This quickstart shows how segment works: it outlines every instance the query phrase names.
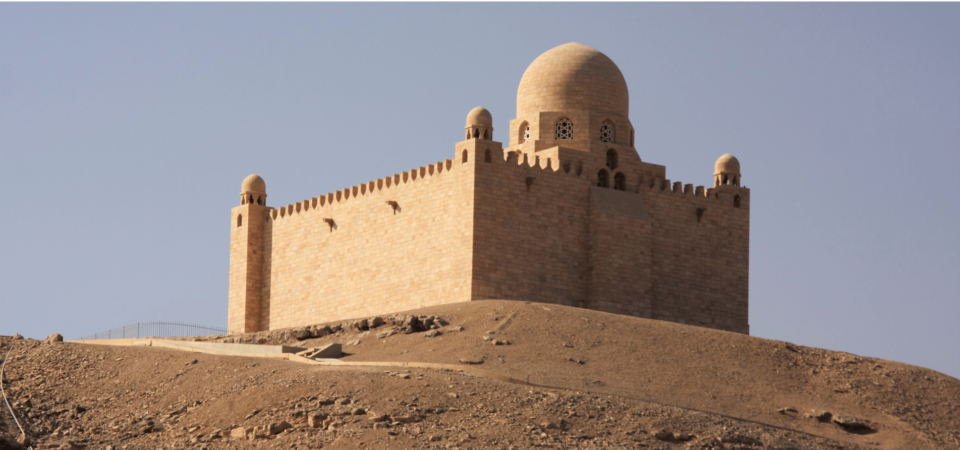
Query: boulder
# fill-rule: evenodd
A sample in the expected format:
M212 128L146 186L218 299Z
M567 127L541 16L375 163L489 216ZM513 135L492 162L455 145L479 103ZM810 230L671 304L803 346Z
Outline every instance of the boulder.
M235 439L244 439L251 435L253 431L251 428L238 427L232 430L230 436Z
M674 442L683 442L691 440L694 437L684 433L675 434L671 431L663 429L654 434L654 437L658 439L663 441Z
M311 333L309 329L305 327L300 327L302 328L298 328L291 330L291 334L295 339L299 340L303 340L307 339L311 337Z
M314 428L319 428L323 427L323 421L327 419L327 416L323 414L312 415L308 416L307 423L309 427Z
M63 336L58 333L53 333L46 338L44 342L48 344L58 343L62 343L63 341Z
M555 422L547 420L543 420L540 424L542 428L547 429L557 429L559 428L557 424Z
M798 413L798 411L794 408L790 407L786 407L778 410L778 413L792 417L797 417Z
M419 319L416 317L411 315L406 317L402 323L401 327L401 331L406 334L410 334L421 330L421 325Z
M375 328L384 325L385 323L384 319L378 316L379 317L374 317L369 319L368 322L370 328Z
M428 329L434 325L434 317L432 316L429 316L425 317L420 320L424 329Z
M378 339L382 339L393 335L397 333L397 329L395 328L391 328L380 332L376 335Z
M877 430L873 424L866 420L854 417L846 416L834 416L832 421L846 431L851 433L862 434L866 434L875 433Z
M434 337L441 335L441 332L438 330L436 328L425 333L425 337L431 338Z
M274 423L270 425L268 431L269 435L276 435L281 433L293 427L288 421L282 421L278 423Z
M340 420L332 417L330 417L323 422L323 426L326 428L333 429L340 428L343 424L344 423Z
M414 415L406 415L402 416L398 416L393 418L394 423L395 422L408 424L406 423L414 423L419 422L423 419L421 417Z
M269 434L269 430L270 426L257 426L253 428L253 432L247 435L248 439L253 440L259 438L266 438Z

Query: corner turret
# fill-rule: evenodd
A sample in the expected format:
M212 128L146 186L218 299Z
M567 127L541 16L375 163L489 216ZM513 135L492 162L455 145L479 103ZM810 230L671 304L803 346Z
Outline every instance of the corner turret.
M267 196L266 191L265 182L259 175L251 174L243 180L241 187L241 205L250 204L261 205L265 205Z
M740 164L737 158L730 154L725 154L717 160L715 165L714 180L714 187L725 185L740 186Z
M228 328L231 333L243 333L260 331L263 244L263 236L265 223L269 209L265 206L267 194L264 180L256 174L251 174L243 180L241 187L241 205L232 208L230 260L230 276Z
M467 116L466 123L466 140L473 139L493 140L493 123L491 113L484 107L478 106L470 111Z

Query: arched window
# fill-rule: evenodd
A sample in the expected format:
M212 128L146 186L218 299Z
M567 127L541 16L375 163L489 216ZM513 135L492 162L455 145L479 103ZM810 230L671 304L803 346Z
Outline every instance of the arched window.
M462 161L463 163L467 163L468 161L468 154L467 150L463 150L462 155Z
M237 218L237 227L241 227L242 225L242 215L238 215Z
M474 138L479 138L480 136L480 134L479 129L475 129L473 135Z
M739 195L736 195L734 198L734 204L735 208L740 208L741 206L741 199Z
M566 118L561 118L556 125L556 130L555 139L560 140L573 140L573 126L572 121Z
M484 140L489 140L489 137L488 130L484 130L483 137Z
M262 204L261 202L262 200L260 196L257 196L256 203L257 205L261 205Z
M598 187L609 188L609 175L606 169L601 169L598 173L598 180L597 185Z
M611 170L616 170L618 167L618 156L617 152L613 149L608 149L606 156L606 166Z
M490 150L488 148L485 152L485 154L484 161L487 163L491 163L492 161L492 154Z
M626 191L626 176L621 172L617 172L614 177L614 189L621 191Z
M249 198L249 203L254 203L254 199L253 195L250 195Z
M523 132L523 142L525 143L530 141L531 137L531 133L530 126L529 127L528 125L524 127Z
M601 126L600 133L600 141L605 142L612 143L615 139L615 131L614 127L612 123L608 121L604 121Z

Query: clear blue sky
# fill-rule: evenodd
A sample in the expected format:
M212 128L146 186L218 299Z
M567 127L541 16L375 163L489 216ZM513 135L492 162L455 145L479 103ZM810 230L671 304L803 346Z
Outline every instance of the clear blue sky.
M283 205L450 157L469 110L480 104L493 112L496 140L506 140L519 80L527 65L545 50L572 41L588 44L615 60L627 80L637 148L644 161L666 165L669 179L709 186L715 158L731 152L742 162L744 184L752 189L750 316L752 335L918 364L960 377L960 183L960 4L22 4L0 3L0 175L5 179L0 216L0 334L21 333L37 339L58 331L69 339L139 321L180 320L218 326L226 325L230 208L237 204L241 179L253 172L266 178L271 206Z

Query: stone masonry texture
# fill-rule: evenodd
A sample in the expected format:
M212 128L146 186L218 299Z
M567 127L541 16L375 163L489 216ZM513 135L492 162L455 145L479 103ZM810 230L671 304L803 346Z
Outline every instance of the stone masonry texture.
M456 144L453 158L279 208L243 201L231 211L230 281L228 319L230 332L250 332L385 314L439 304L489 299L507 299L560 304L749 334L748 297L750 190L732 183L706 188L667 180L665 167L643 162L633 144L633 129L627 117L627 87L616 65L603 54L580 44L566 44L541 55L525 73L518 94L517 118L511 121L507 149L483 132ZM573 123L573 139L558 139L553 130L561 119ZM613 140L601 138L601 126L614 129ZM468 117L468 133L476 120L477 108ZM531 138L523 140L525 127L531 126Z

